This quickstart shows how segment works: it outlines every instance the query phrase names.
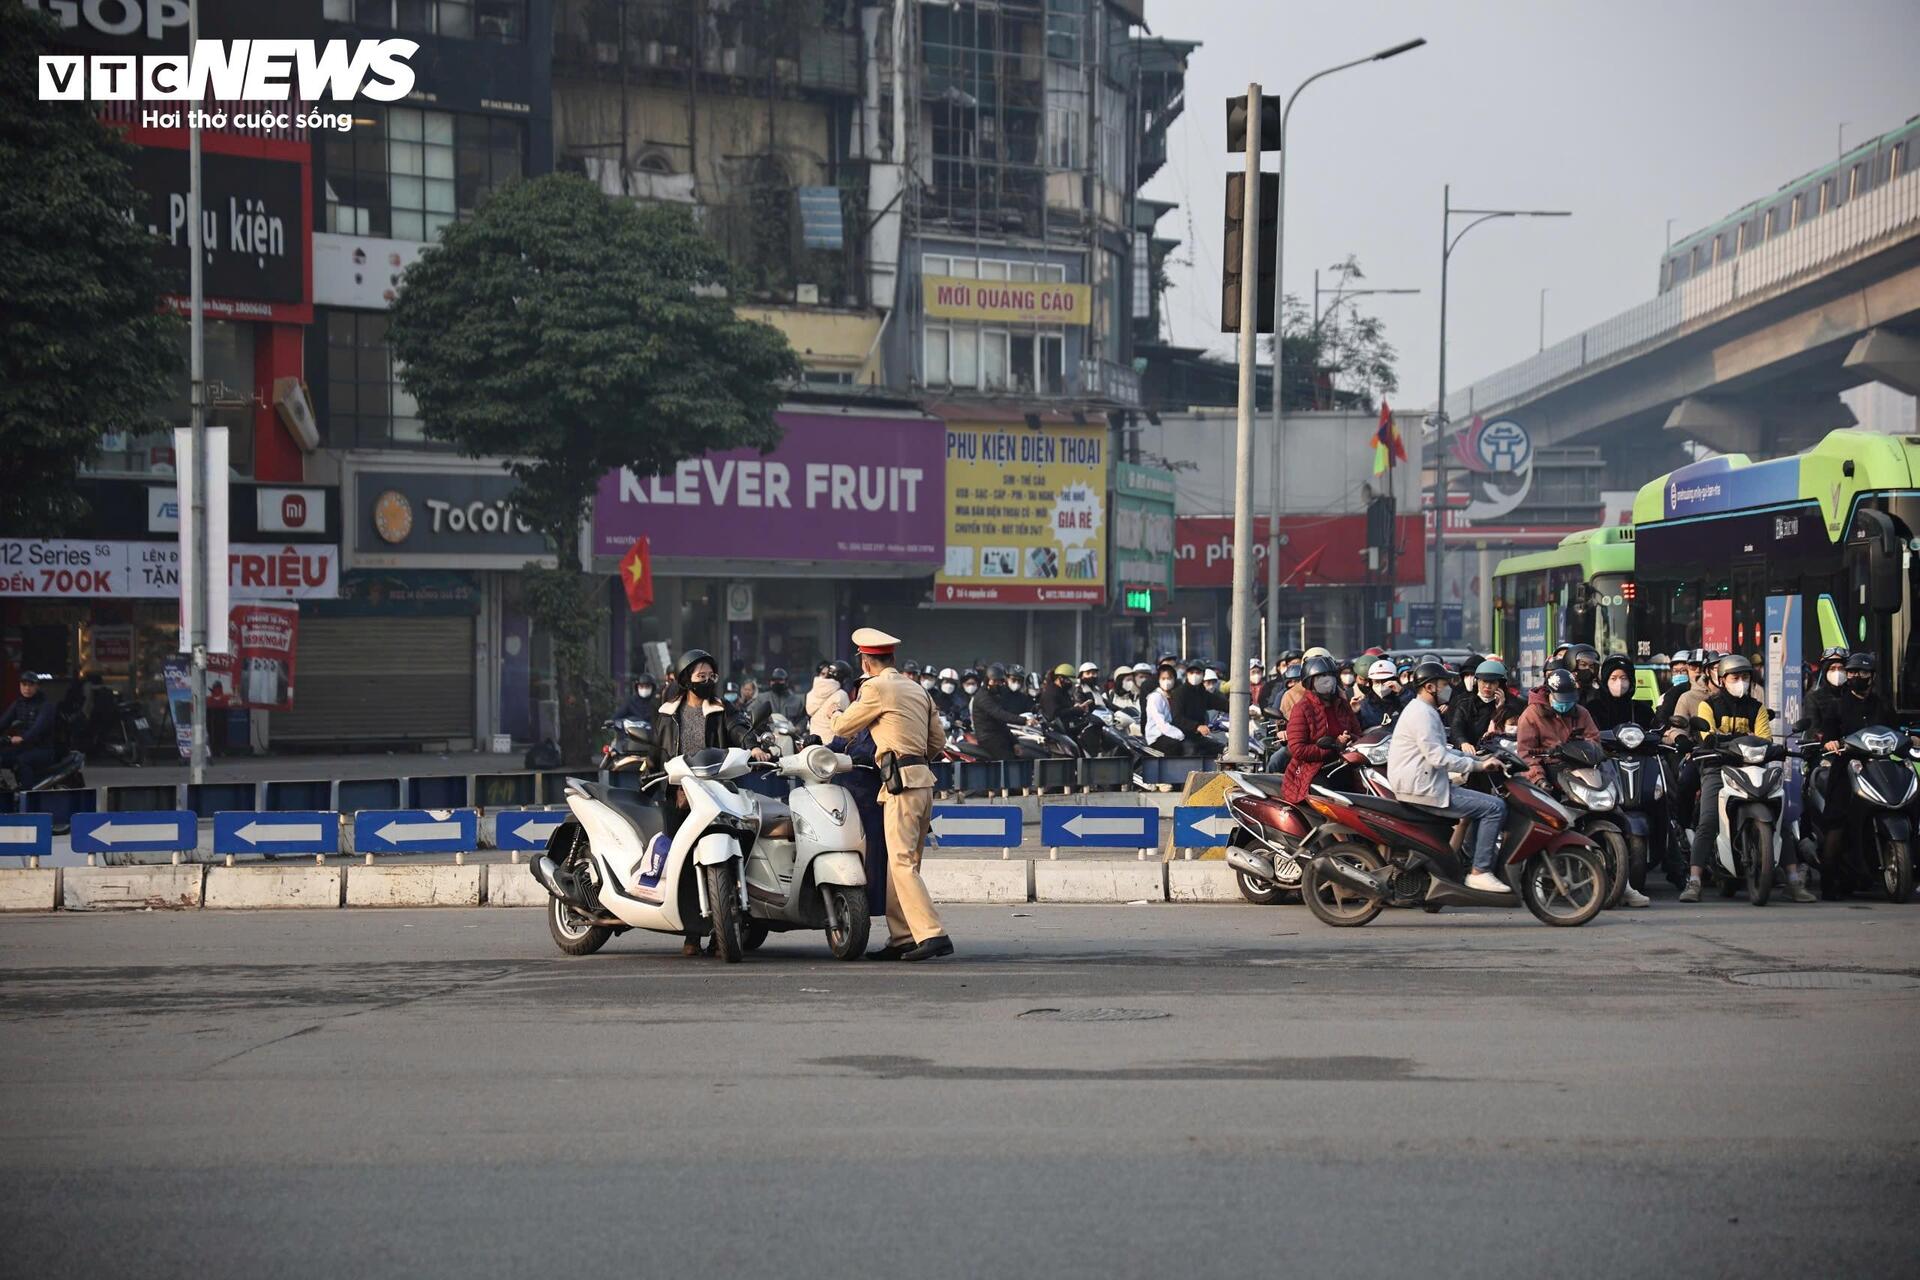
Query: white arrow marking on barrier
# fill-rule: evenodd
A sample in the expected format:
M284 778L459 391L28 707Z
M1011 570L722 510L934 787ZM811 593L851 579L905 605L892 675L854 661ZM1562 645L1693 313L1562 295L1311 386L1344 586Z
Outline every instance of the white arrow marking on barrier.
M101 843L110 844L125 842L147 842L183 839L179 826L171 823L161 824L131 824L108 821L95 828L92 837Z
M1218 836L1230 833L1236 825L1231 818L1224 815L1215 814L1193 821L1188 824L1193 831L1212 836Z
M518 838L529 841L540 840L548 840L564 824L564 819L555 818L543 821L528 821L510 828Z
M1077 814L1063 824L1065 830L1076 836L1105 835L1118 835L1141 836L1145 834L1147 824L1144 815L1135 815L1118 818L1098 818Z
M259 843L263 840L283 842L320 840L323 836L323 827L317 823L297 823L279 824L250 821L235 830L235 836L249 843Z
M458 839L462 834L458 823L404 823L396 821L390 821L375 831L376 836L389 843L395 843L402 840L439 840Z
M932 826L936 834L943 836L984 836L1005 837L1008 824L1002 818L964 818L943 816L933 820Z
M25 826L7 825L0 827L0 844L32 844L39 842L39 832L36 826Z

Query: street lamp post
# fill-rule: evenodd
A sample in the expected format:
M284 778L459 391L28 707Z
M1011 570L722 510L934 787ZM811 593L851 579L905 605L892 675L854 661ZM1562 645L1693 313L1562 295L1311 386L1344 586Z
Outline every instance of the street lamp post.
M1323 322L1329 319L1339 306L1362 297L1377 295L1417 295L1423 291L1419 289L1403 288L1372 288L1348 291L1343 288L1322 291L1319 284L1319 269L1315 270L1313 325L1316 336ZM1333 294L1334 300L1323 315L1319 307L1319 300L1323 293Z
M1307 78L1289 95L1281 111L1277 191L1274 299L1274 351L1271 401L1269 521L1267 560L1267 603L1265 615L1270 643L1276 643L1279 635L1279 497L1281 486L1281 445L1284 393L1284 236L1287 160L1287 123L1295 100L1310 84L1331 74L1367 63L1383 61L1427 44L1425 37L1408 40L1375 53L1325 69ZM1245 681L1244 664L1232 675L1236 685ZM1250 566L1236 566L1236 570L1251 573Z
M1490 209L1453 208L1450 202L1449 183L1443 190L1443 248L1440 288L1438 393L1434 442L1436 471L1432 568L1434 626L1436 643L1445 640L1443 607L1445 523L1448 496L1447 455L1448 418L1446 402L1448 267L1452 251L1469 231L1486 222L1506 218L1571 217L1571 211L1549 210ZM1456 215L1474 218L1456 235L1451 233L1451 218Z

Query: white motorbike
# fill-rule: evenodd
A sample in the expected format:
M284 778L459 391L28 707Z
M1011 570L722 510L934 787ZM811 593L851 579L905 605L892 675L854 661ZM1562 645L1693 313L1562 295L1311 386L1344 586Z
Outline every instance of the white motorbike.
M774 931L823 930L834 958L854 961L864 954L870 926L862 823L849 792L830 780L853 767L850 758L815 744L762 766L794 782L785 802L739 790L733 783L756 767L745 750L712 748L669 760L664 774L649 784L681 787L689 812L670 841L657 804L640 795L573 778L566 785L571 818L556 831L530 871L549 893L548 924L556 944L569 955L591 955L615 934L634 928L683 936L697 921L695 932L711 932L718 956L736 963Z
M1694 754L1703 767L1719 766L1721 783L1717 804L1716 870L1722 896L1731 896L1744 879L1752 906L1767 905L1785 844L1784 792L1787 746L1752 735L1742 735L1705 745ZM1711 726L1696 717L1693 727L1700 732Z

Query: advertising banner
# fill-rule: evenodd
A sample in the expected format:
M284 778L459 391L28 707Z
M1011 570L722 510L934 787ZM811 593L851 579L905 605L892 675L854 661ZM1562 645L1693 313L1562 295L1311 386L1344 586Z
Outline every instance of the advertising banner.
M355 567L428 566L517 569L529 560L552 560L546 539L512 508L511 497L518 483L505 471L361 471L354 476L354 518L351 547Z
M1106 599L1103 553L1107 499L1107 433L1103 425L1029 426L1023 423L970 424L949 421L944 429L947 518L944 569L935 577L934 604L981 605L1101 605Z
M1790 502L1800 495L1800 458L1795 456L1738 467L1725 457L1707 459L1671 472L1662 499L1662 517L1672 519Z
M294 694L294 670L299 614L298 606L285 604L254 604L235 606L230 614L231 654L227 657L234 667L234 704L257 709L290 710Z
M178 542L0 539L0 598L176 599L180 593L180 550ZM232 600L323 599L338 595L339 553L333 545L285 545L236 543L229 546L229 586Z
M1367 555L1367 515L1363 514L1280 516L1280 580L1283 588L1386 584L1385 566L1370 572ZM1182 588L1232 586L1233 521L1230 516L1180 516L1176 524L1176 582ZM1402 515L1395 517L1397 552L1393 582L1397 585L1415 585L1424 582L1426 541L1420 516ZM1269 534L1268 518L1256 516L1253 521L1255 576L1264 591Z
M1804 612L1801 598L1796 595L1770 595L1765 602L1765 644L1764 655L1765 705L1775 712L1772 722L1775 737L1785 737L1789 727L1801 718L1804 706L1803 626ZM1789 761L1786 789L1787 820L1793 820L1799 812L1804 765L1796 758Z
M312 321L309 288L312 230L309 167L293 161L231 155L208 149L202 156L202 204L207 254L204 283L207 317L305 323ZM188 151L171 147L141 146L132 154L132 179L144 202L134 213L134 219L157 237L171 305L183 310L189 293Z
M1164 607L1174 587L1175 545L1175 476L1170 470L1117 461L1113 476L1111 577L1115 587L1132 593L1143 588L1155 593L1152 608Z
M1008 282L926 275L922 277L926 314L931 317L1005 323L1028 323L1046 326L1084 326L1090 323L1091 289L1089 285L1058 282Z
M1548 650L1548 607L1542 606L1519 610L1518 675L1521 688L1529 690L1540 686L1544 679Z
M749 449L727 451L681 462L671 474L641 477L624 470L603 476L596 496L592 543L595 556L623 557L640 536L648 537L652 558L681 558L939 563L943 524L941 477L944 458L940 423L921 417L870 417L782 412L776 415L785 436L769 455Z
M1710 600L1701 602L1702 615L1701 646L1719 652L1728 652L1734 648L1734 635L1731 600Z

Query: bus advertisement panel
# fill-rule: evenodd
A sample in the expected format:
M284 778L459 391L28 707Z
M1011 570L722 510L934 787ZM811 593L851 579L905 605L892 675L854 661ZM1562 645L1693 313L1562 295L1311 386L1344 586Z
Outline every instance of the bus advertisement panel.
M1523 690L1537 688L1543 683L1548 652L1548 606L1522 609L1519 613L1518 672Z

